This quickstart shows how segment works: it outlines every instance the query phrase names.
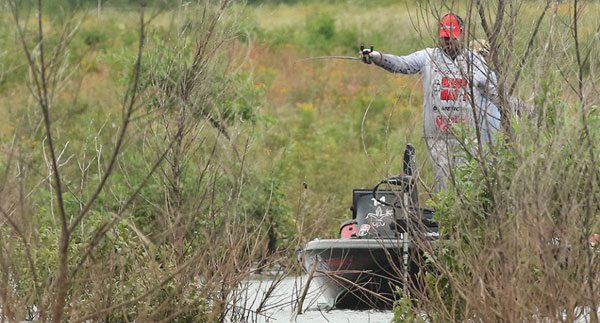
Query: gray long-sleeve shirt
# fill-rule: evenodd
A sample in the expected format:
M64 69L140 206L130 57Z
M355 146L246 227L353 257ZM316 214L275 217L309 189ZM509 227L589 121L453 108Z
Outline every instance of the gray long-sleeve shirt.
M486 62L478 55L469 51L464 51L453 60L439 48L427 48L405 56L397 56L389 54L382 54L382 60L376 64L392 73L413 74L420 73L422 77L422 82L424 97L424 137L429 138L446 138L451 132L452 124L464 123L474 128L475 122L479 124L483 141L490 140L500 126L500 114L498 108L492 103L491 98L497 95L495 74L488 70Z

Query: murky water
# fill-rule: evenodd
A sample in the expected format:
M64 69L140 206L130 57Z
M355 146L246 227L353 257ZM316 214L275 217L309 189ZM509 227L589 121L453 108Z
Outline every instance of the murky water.
M298 314L299 300L303 293L306 282L306 276L288 277L279 280L270 278L248 280L243 288L244 292L239 298L244 300L239 303L238 313L232 317L231 321L262 322L266 323L277 322L329 322L333 323L352 322L390 323L394 314L390 311L360 311L328 309L325 300L318 290L314 281L309 287L303 302L301 314Z
M360 311L328 309L324 298L317 289L316 284L312 283L309 287L302 308L301 314L298 314L299 300L303 292L306 282L306 276L288 277L281 279L266 277L249 280L242 287L243 292L236 303L238 311L230 317L230 322L257 322L266 323L283 322L312 323L317 322L340 323L354 322L367 323L388 323L392 321L394 314L390 311ZM580 316L575 323L586 323L591 321L589 308L579 308ZM600 306L597 313L600 315Z

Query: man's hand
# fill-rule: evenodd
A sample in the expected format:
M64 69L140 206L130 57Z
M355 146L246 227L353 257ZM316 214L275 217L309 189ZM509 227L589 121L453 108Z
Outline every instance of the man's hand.
M374 51L372 46L369 48L365 48L362 44L360 47L360 51L359 53L362 61L367 64L370 64L374 62L376 63L381 61L382 55L382 54L377 51Z

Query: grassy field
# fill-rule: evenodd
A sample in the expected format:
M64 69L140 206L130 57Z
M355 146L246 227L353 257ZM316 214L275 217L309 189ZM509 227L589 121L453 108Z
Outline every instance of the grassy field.
M375 67L351 61L302 61L309 57L324 55L356 56L358 44L372 45L385 52L402 54L434 45L432 19L423 15L425 8L409 3L374 5L351 3L308 3L291 5L263 5L246 7L241 30L245 41L236 45L231 65L242 70L247 80L242 93L259 98L258 106L251 107L263 118L252 126L258 129L253 148L258 169L279 169L286 196L297 196L304 181L309 185L311 198L306 202L312 207L327 208L316 213L326 212L327 226L332 234L337 223L346 217L351 188L368 187L380 178L399 171L399 160L406 142L416 144L418 151L418 159L426 184L431 185L428 160L421 137L422 111L421 105L422 95L418 76L393 75ZM120 98L115 96L123 87L125 66L135 47L136 13L107 7L99 14L93 10L78 18L82 21L70 52L71 65L79 68L70 80L71 90L63 92L61 100L75 102L67 112L70 124L77 115L83 120L95 120L95 129L104 123L103 114L118 112ZM2 114L6 120L26 117L19 111L8 107L23 106L26 90L22 80L27 71L23 61L10 63L20 57L18 47L5 45L4 60L7 67L2 85L4 96ZM177 27L171 12L163 12L152 20L149 46L167 30ZM589 3L580 32L587 38L594 29L588 21L599 8ZM531 20L540 7L534 3L523 7L523 24ZM1 130L4 138L10 138L17 122L4 122ZM559 14L566 15L570 4L565 3L556 8ZM52 32L52 17L48 17L48 32ZM12 40L5 31L4 42ZM524 42L525 37L519 37L517 41Z

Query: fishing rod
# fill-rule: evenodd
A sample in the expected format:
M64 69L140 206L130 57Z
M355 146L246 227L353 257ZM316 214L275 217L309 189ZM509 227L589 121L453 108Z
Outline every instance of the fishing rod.
M361 59L360 57L344 56L319 56L317 57L310 57L299 60L300 61L304 61L323 60L329 59L348 60L356 60L360 61Z
M370 63L370 61L367 57L363 55L362 57L342 56L327 56L309 57L298 61L304 61L323 60L329 59L346 60L363 61L366 63ZM360 51L361 53L365 53L365 49L364 45L360 45ZM366 50L370 52L374 51L373 50L373 46L370 46L370 51L368 49Z

